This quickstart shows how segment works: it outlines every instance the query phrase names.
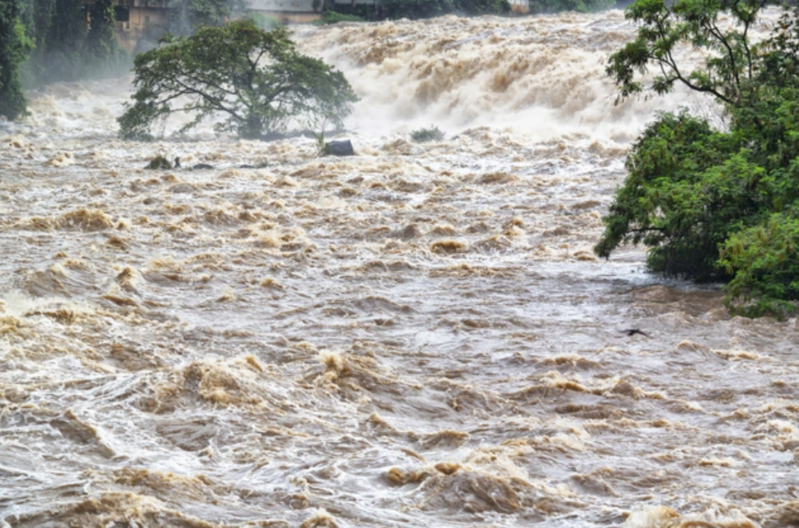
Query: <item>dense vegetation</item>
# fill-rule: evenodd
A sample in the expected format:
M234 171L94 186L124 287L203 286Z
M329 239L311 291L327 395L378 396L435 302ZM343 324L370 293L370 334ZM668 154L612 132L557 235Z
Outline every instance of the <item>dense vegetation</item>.
M422 128L412 131L410 136L413 142L422 143L436 141L442 141L445 137L445 133L436 126L432 125L427 128Z
M529 4L531 13L553 13L565 11L592 12L615 8L616 6L616 0L530 0Z
M353 15L366 19L398 19L402 18L417 19L434 17L454 13L466 15L503 14L510 12L510 3L506 0L381 0L376 6L336 4L329 3L325 6L327 12L331 11L349 15Z
M300 54L285 28L277 28L269 32L262 30L251 20L240 20L217 27L205 27L188 37L166 37L158 47L135 57L134 103L119 119L121 137L129 139L149 139L153 126L173 114L183 113L193 117L181 130L188 130L210 116L223 115L227 118L215 126L219 132L235 132L239 137L254 139L285 132L292 123L299 123L324 130L327 125L340 126L357 98L343 75L320 60Z
M440 16L453 13L462 15L473 16L488 14L500 15L509 13L511 9L510 3L506 0L380 0L376 7L362 4L327 4L325 11L357 16L363 19L397 19L401 18L418 19ZM614 8L617 0L529 0L530 12L534 14L567 11L590 12ZM333 18L332 22L338 21Z
M69 81L122 73L130 67L130 57L117 43L115 31L115 0L98 0L88 3L83 0L0 0L0 115L13 120L26 113L26 101L21 86L33 86L62 81ZM155 5L170 7L171 16L163 27L150 27L151 38L149 46L153 46L158 38L168 32L181 35L191 33L198 28L211 25L220 25L243 9L243 0L152 0Z
M25 111L26 102L22 88L18 69L18 65L24 60L27 52L31 45L24 32L24 28L19 22L19 16L21 9L19 0L4 0L0 5L0 116L4 116L9 119L15 119Z
M699 281L725 280L726 302L732 312L755 316L769 313L780 316L796 309L792 301L799 299L799 79L799 29L796 12L787 12L770 39L756 45L749 40L749 31L764 3L751 0L681 0L669 5L660 0L639 0L627 9L627 17L640 24L636 39L611 56L608 68L624 98L649 88L662 95L680 84L713 97L723 105L729 125L725 130L714 129L705 119L683 112L676 114L664 113L651 123L634 145L626 163L629 175L616 195L605 223L605 230L595 250L604 258L624 242L641 243L650 248L647 264L652 271ZM710 53L703 65L690 71L675 60L676 47L689 44L703 47ZM659 73L647 88L640 78L649 65L656 65ZM735 22L732 27L722 28L717 20L726 11Z
M35 85L58 81L69 81L120 72L130 64L127 54L118 46L115 35L115 12L113 0L99 0L87 6L82 0L21 0L22 8L19 19L26 36L32 43L28 60L21 67L23 82L27 85Z

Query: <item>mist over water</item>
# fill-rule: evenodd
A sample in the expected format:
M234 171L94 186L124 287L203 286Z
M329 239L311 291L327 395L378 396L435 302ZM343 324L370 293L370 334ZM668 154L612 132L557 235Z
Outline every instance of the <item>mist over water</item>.
M118 141L115 120L130 92L130 79L52 86L32 94L32 116L0 131L0 356L0 526L25 527L516 527L783 527L799 524L798 322L729 318L716 288L663 280L643 272L644 253L630 247L605 263L590 252L615 189L623 180L625 151L655 110L685 105L712 115L717 109L686 94L614 105L614 89L603 76L605 56L633 34L620 12L511 19L443 19L296 29L300 47L341 67L361 97L351 123L356 158L319 158L309 138L268 143L216 138L208 125L190 136L147 144ZM413 144L407 132L433 123L448 133L444 142ZM157 154L214 169L143 170Z

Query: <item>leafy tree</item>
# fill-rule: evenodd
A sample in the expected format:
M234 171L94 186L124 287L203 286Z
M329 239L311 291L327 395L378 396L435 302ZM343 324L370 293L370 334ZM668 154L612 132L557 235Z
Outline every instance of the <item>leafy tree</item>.
M326 123L340 126L357 98L343 75L320 60L300 54L285 28L277 28L268 33L260 29L250 20L240 20L218 27L205 27L188 37L165 37L159 47L135 57L134 102L119 119L121 137L129 139L147 139L153 125L175 113L193 114L194 118L180 130L188 130L211 115L222 114L227 118L215 127L221 132L232 132L244 138L260 138L286 130L291 123L321 118Z
M81 78L85 72L85 60L82 56L88 30L88 25L85 8L81 0L56 0L54 17L47 40L47 49L42 51L43 76L40 82L50 82L64 80L70 81Z
M653 64L660 72L649 87L659 94L670 91L677 82L721 101L729 119L729 131L714 130L705 120L683 113L661 115L646 128L627 156L628 177L616 194L608 216L604 218L605 230L594 251L606 258L623 242L642 243L650 248L646 262L652 271L699 280L725 280L726 305L734 312L748 315L783 314L796 308L792 301L799 300L799 75L799 31L796 12L787 12L772 37L754 47L747 34L763 3L714 3L710 0L681 0L670 6L658 0L640 0L627 10L627 16L641 23L636 39L611 56L608 71L620 87L622 98L645 90L640 76ZM702 46L710 52L705 62L689 72L674 60L676 46L686 44ZM736 28L720 30L717 19L724 8L731 12Z
M622 98L641 92L645 87L636 73L645 73L651 64L660 71L650 86L658 94L664 94L672 90L676 83L680 83L693 90L710 94L726 104L736 106L741 102L743 84L751 80L757 59L749 39L749 30L767 0L679 0L673 3L662 0L639 0L627 8L624 16L640 25L636 38L611 56L607 72L619 86ZM702 48L708 52L708 56L701 67L688 71L675 60L675 50L682 45ZM730 13L733 23L727 30L719 26L719 16L723 13Z
M26 111L27 102L21 87L19 71L19 66L25 59L28 53L33 46L33 42L27 37L19 18L22 12L19 0L4 0L0 5L0 115L12 120L16 119Z
M109 64L116 60L119 55L119 48L115 34L115 0L96 0L90 7L90 26L87 36L87 51L95 62L101 64Z

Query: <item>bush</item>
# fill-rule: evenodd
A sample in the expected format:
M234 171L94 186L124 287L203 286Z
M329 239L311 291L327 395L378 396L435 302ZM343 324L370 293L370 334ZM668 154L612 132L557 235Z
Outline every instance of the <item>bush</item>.
M328 10L322 14L322 18L318 21L314 22L315 25L321 25L334 24L340 22L365 22L365 19L356 15L341 13L336 11Z
M422 128L411 132L411 140L417 143L421 143L435 141L441 141L445 138L445 134L438 127L433 125L428 128Z

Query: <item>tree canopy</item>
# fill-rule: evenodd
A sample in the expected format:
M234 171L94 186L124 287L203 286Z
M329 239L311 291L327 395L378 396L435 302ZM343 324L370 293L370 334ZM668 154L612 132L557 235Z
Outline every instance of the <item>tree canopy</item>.
M594 251L606 258L620 245L627 242L649 246L647 262L651 271L702 281L725 280L726 303L733 312L756 316L769 313L779 316L796 309L792 301L799 300L799 78L799 31L796 11L787 11L771 37L753 46L748 32L764 4L752 1L681 0L670 5L660 0L640 0L627 9L627 16L640 24L636 38L611 56L607 72L618 84L622 98L650 89L658 93L668 92L678 83L712 96L724 107L729 123L728 129L716 130L704 119L685 112L661 114L649 124L632 148L626 162L628 177L616 194L605 222L605 230ZM684 44L703 47L708 53L706 61L691 71L676 60L675 49ZM660 72L648 87L642 80L643 73L653 65ZM733 26L722 30L718 21L723 10L732 14Z
M181 113L192 115L193 119L180 130L188 130L212 115L223 115L227 119L216 125L217 131L234 133L241 137L254 139L285 131L293 123L315 121L341 126L357 98L343 74L320 60L300 54L285 28L277 28L268 32L261 30L250 20L233 21L221 27L205 27L188 37L165 37L159 47L135 57L134 102L119 119L121 137L129 139L148 139L153 125L173 114Z
M668 93L678 82L696 91L711 94L724 103L737 106L742 95L743 85L751 80L758 60L752 49L749 32L766 0L681 0L672 3L661 0L638 0L626 9L626 18L639 24L636 38L611 56L607 72L619 86L622 98L640 92L645 88L637 74L645 73L650 65L659 71L650 88L659 94ZM681 46L692 46L705 49L708 55L702 66L689 71L685 64L679 65L674 53ZM733 23L724 29L719 23L719 16L729 12Z

